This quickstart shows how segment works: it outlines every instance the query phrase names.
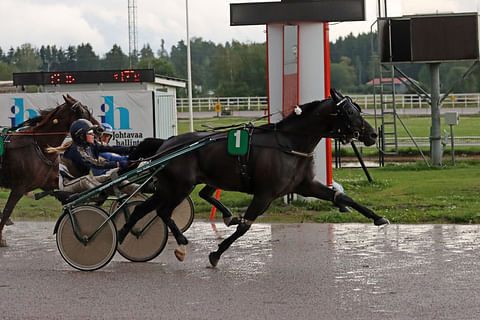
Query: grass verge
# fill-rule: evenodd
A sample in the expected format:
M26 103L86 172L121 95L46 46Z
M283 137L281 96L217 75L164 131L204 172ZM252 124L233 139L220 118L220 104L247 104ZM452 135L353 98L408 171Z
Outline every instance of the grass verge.
M379 214L386 217L393 223L480 223L479 195L480 191L480 160L465 160L457 162L457 167L428 168L421 162L399 165L388 165L383 168L372 168L368 170L375 181L369 184L362 170L348 168L334 169L334 179L344 187L347 194L360 203L371 208ZM327 201L296 201L288 205L278 198L258 221L267 222L320 222L324 223L357 222L369 222L360 213L340 213ZM13 213L13 220L50 220L58 218L62 209L58 201L50 196L37 201L23 197ZM251 195L234 192L222 191L220 200L236 214L243 214L251 200ZM192 194L197 219L209 219L211 206L197 196L202 185L198 185ZM0 190L0 202L4 204L8 195L7 190ZM216 217L221 218L218 211Z

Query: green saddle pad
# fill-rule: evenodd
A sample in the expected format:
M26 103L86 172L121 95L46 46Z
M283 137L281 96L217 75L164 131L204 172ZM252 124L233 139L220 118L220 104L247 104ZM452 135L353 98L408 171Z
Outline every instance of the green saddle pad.
M8 133L8 128L4 128L0 134L0 158L4 153L4 147L5 143L4 142L6 135L7 131Z
M249 136L248 131L243 129L234 129L229 131L227 140L228 150L229 154L234 155L244 155L248 152Z

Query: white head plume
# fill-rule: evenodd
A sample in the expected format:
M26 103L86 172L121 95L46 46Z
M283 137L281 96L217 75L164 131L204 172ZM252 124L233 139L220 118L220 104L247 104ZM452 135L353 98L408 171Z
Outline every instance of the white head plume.
M297 115L301 115L302 113L302 109L297 105L294 109L295 114Z

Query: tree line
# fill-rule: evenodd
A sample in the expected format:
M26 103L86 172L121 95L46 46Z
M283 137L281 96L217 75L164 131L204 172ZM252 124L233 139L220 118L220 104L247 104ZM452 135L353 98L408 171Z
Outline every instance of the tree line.
M158 75L187 79L186 60L187 50L185 42L181 40L167 51L162 40L159 50L155 53L147 43L138 53L130 57L118 45L114 45L109 51L102 56L97 55L89 43L64 48L53 45L42 45L39 49L27 43L4 52L0 47L0 80L11 80L13 72L96 70L138 68L153 68ZM199 97L216 95L223 96L267 96L267 76L266 43L243 43L234 41L218 44L199 38L192 38L191 45L193 95ZM378 50L377 37L375 33L364 33L356 36L352 34L338 39L335 43L330 43L331 61L331 85L347 93L371 93L372 87L367 82L378 76L375 71L378 64L375 54ZM458 80L470 66L472 62L457 62L453 63L441 63L441 77L442 87L445 91ZM429 70L427 64L406 64L398 66L404 72L428 89L429 83ZM457 85L454 92L477 92L480 84L480 70L476 70L467 80ZM181 91L178 96L184 96L187 92Z

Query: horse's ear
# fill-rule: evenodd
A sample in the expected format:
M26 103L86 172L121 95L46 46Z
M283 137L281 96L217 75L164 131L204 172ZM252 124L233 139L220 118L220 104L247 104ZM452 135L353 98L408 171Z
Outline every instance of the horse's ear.
M330 91L331 96L334 101L337 102L341 101L343 98L343 96L333 88L331 88Z
M63 97L66 103L73 104L75 103L75 99L68 94L65 95L67 96L63 95Z

